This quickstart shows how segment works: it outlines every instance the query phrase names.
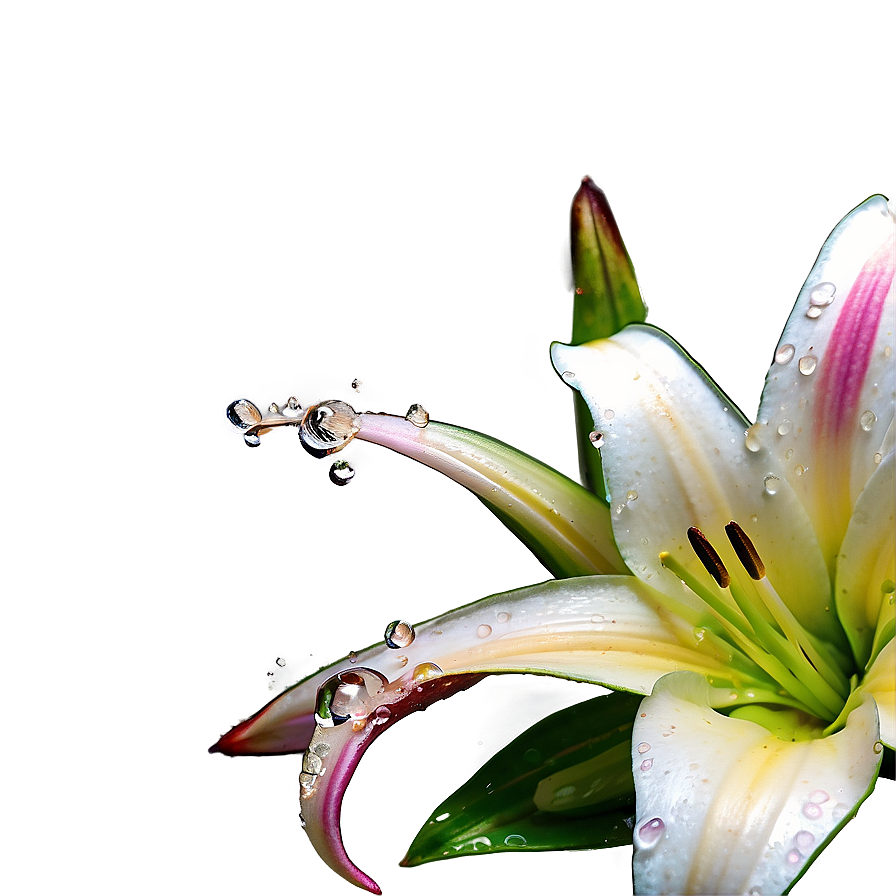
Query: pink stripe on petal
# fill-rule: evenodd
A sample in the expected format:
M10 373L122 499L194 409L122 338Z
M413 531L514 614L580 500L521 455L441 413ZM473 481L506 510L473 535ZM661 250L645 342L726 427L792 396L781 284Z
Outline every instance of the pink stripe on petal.
M896 237L891 236L876 250L863 267L845 300L819 367L819 379L815 392L821 401L816 419L816 434L819 439L836 439L849 427L854 425L855 415L859 412L858 403L871 359L876 336L888 293L892 287L896 262Z

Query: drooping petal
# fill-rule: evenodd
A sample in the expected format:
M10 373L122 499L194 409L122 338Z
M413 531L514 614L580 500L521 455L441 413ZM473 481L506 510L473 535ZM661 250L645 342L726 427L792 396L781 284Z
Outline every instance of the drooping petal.
M615 539L627 564L635 574L661 589L675 578L661 568L660 553L666 551L702 581L712 582L688 544L687 529L697 526L713 544L733 578L748 578L727 540L725 525L735 519L749 535L765 564L770 581L798 619L809 630L838 643L843 636L832 606L819 613L819 594L830 594L830 579L810 522L774 458L761 458L747 448L744 433L749 424L740 412L684 351L666 333L645 325L634 325L611 338L576 347L555 344L552 349L553 364L566 383L583 392L603 441L601 452L610 499Z
M434 665L445 673L488 673L525 672L581 680L642 694L649 693L656 679L673 670L690 669L727 684L746 687L763 681L761 676L718 641L693 636L702 611L683 584L669 586L680 600L682 618L669 613L667 600L633 576L606 576L553 581L485 598L415 627L415 638L406 648L388 649L382 642L328 667L292 687L220 739L210 750L231 755L260 755L304 751L314 728L314 708L318 688L336 673L354 664L374 669L391 682L412 669Z
M627 570L613 540L609 513L606 503L578 484L546 465L504 443L474 431L432 421L422 428L405 419L391 415L365 413L360 415L360 428L357 438L384 446L437 470L476 494L535 555L555 577L567 577L603 573L628 574Z
M893 598L896 560L896 540L893 533L896 528L896 481L894 477L894 453L890 452L873 473L858 499L838 556L835 595L837 610L851 644L859 668L864 668L871 655L877 633L888 624L892 627L894 612Z
M757 442L783 462L785 472L810 515L828 561L832 566L855 501L875 468L874 456L881 453L881 443L894 418L894 331L896 327L896 298L894 294L894 268L896 264L896 223L883 196L874 196L846 216L830 235L804 285L780 339L767 378L758 415Z
M635 723L632 754L637 797L633 868L636 893L740 893L783 894L872 790L881 758L875 702L868 699L850 714L845 729L829 737L794 742L782 740L752 721L723 716L710 709L712 687L694 674L680 673L663 678L643 703ZM642 768L645 757L654 760L647 769Z
M348 670L343 676L353 692L349 700L354 704L343 709L345 713L336 724L317 726L303 761L303 771L300 777L303 827L321 858L338 874L358 887L377 894L382 892L376 882L351 861L344 846L341 831L341 808L343 795L362 757L373 740L398 720L475 684L478 679L471 676L455 676L417 680L409 673L390 685L376 689L377 677L360 668L357 672ZM375 683L370 690L365 684L371 681Z
M881 650L866 673L858 689L859 693L873 697L877 705L880 721L880 741L892 750L896 745L896 641L891 639Z

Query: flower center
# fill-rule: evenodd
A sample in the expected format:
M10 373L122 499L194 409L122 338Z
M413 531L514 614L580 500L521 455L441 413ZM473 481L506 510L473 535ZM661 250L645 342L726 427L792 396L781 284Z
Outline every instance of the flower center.
M737 523L732 521L725 528L726 535L748 579L741 575L732 576L714 547L699 529L692 527L687 532L691 547L713 580L715 587L708 587L667 552L660 554L662 565L676 574L693 593L703 601L721 626L721 636L748 658L779 686L782 701L817 718L831 722L838 718L856 682L838 662L838 657L831 647L802 626L768 580L765 565L749 537Z

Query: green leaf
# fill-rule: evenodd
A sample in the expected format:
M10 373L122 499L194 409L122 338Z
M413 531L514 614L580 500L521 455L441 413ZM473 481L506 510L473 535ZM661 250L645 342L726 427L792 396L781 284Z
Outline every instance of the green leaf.
M575 295L571 344L576 345L611 336L631 322L643 322L647 315L647 309L641 297L634 270L606 196L589 178L585 177L573 200L571 211L571 252ZM575 395L575 413L581 477L587 488L603 498L605 494L600 455L590 437L593 426L592 417L584 400Z
M599 848L631 844L635 794L631 763L631 730L642 696L620 692L601 696L561 711L535 724L489 760L480 770L433 812L413 841L401 864L408 867L457 856L509 851Z

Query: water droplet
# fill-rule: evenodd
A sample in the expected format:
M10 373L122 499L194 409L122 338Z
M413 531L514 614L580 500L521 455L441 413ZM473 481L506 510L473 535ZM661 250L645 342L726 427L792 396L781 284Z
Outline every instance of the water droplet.
M478 637L483 639L488 637L492 634L492 629L490 625L486 624L482 624L478 626L476 633Z
M300 813L299 817L301 829L305 829L307 825L307 823L303 815Z
M831 811L831 815L833 823L838 823L844 819L849 811L849 807L845 804L841 802L836 804Z
M794 453L792 447L785 452L785 459L789 461L792 457Z
M306 751L303 757L303 761L302 768L305 773L312 775L319 775L323 766L322 759L318 754L308 751Z
M564 785L555 790L552 799L554 803L565 800L573 796L575 793L576 788L572 785Z
M384 632L384 638L386 646L391 649L399 649L409 646L413 641L415 637L415 632L412 625L402 620L396 620L389 623Z
M794 345L788 343L779 347L775 355L775 362L780 365L786 365L791 361L795 353L795 349Z
M605 617L601 614L593 614L590 618L591 624L597 624L601 623L605 621Z
M823 790L818 789L812 792L809 796L809 801L819 804L826 802L830 799L829 794Z
M425 428L429 422L429 412L420 404L412 404L409 408L404 418L419 428Z
M364 383L360 379L356 378L352 380L351 387L355 392L360 392Z
M872 410L867 410L862 413L859 422L862 429L867 432L873 428L877 421L877 416Z
M779 477L772 475L767 475L764 479L764 486L765 492L769 495L774 495L777 493L780 483Z
M253 432L244 434L244 443L249 447L258 447L261 441L260 437L257 433Z
M816 839L815 835L810 832L805 830L800 830L794 837L793 843L802 853L806 853L813 845Z
M329 472L330 481L339 486L343 486L349 483L355 477L355 470L346 460L337 460L331 466Z
M259 423L262 419L262 415L259 409L250 401L246 399L240 399L231 403L226 410L226 415L229 421L238 428L245 429L255 424Z
M806 317L810 319L816 319L820 317L822 313L823 308L815 306L810 306L806 312Z
M878 740L873 745L873 752L877 755L881 754L884 748L884 746L882 742Z
M372 697L381 691L387 683L387 679L379 672L365 667L358 667L335 674L318 689L315 717L317 723L325 727L341 724L349 720L356 721L365 719L371 711L370 704Z
M665 829L665 824L661 818L655 817L641 825L638 829L638 836L641 847L648 847L654 845L662 836Z
M360 429L360 417L351 406L344 402L335 400L323 402L308 409L305 413L300 426L299 432L302 443L306 450L314 456L320 458L339 450L347 444Z
M820 308L830 305L834 300L836 289L835 285L830 282L821 282L810 293L809 297L810 305Z
M817 364L817 358L813 355L806 355L799 359L798 367L801 374L806 376L810 375L815 371Z
M442 822L446 820L450 817L451 812L445 812L434 818L434 821L438 822Z
M615 416L615 410L608 408L603 411L603 415L604 419L608 420L612 420Z
M647 771L651 768L653 764L653 758L649 758L642 761L639 768L643 771Z
M398 663L400 668L404 668L408 662L408 656L400 655L395 657L395 658Z
M797 850L792 850L787 853L786 858L787 863L793 865L800 863L802 861L802 857L801 853Z
M502 611L496 614L496 620L500 623L507 623L512 618L510 613Z
M541 755L539 751L533 748L529 748L524 753L523 758L528 762L534 765L539 763L541 760Z
M329 744L325 742L321 742L314 746L313 752L322 757L326 757L329 753L331 748Z
M823 814L822 808L814 802L809 801L804 805L802 810L805 817L814 820L819 819Z
M762 445L760 434L762 427L761 423L755 423L745 432L745 446L750 452L755 453L761 449Z
M392 712L391 707L384 705L379 705L374 711L374 720L375 724L384 724L391 718Z
M790 433L792 428L792 424L790 420L785 417L779 424L777 428L777 433L782 436L786 435Z
M280 407L275 402L271 402L268 408L269 413L274 414L280 414Z
M290 396L287 401L287 408L292 411L296 411L301 409L301 406L298 400L295 396Z
M604 441L603 437L601 433L592 430L589 434L589 438L591 442L595 448L600 448L604 445Z
M429 662L424 662L415 667L412 674L415 682L421 682L440 677L444 672L437 664Z
M504 838L504 844L509 847L521 848L526 846L527 842L526 838L518 834L511 834Z
M639 754L644 754L650 750L650 746L647 742L642 742L637 745L637 750Z
M805 472L805 467L801 464L797 464L794 468L794 473L798 476L802 476Z
M697 627L693 629L694 636L697 642L701 642L705 639L706 629L702 627Z
M750 518L752 523L757 523L759 519L758 515L756 514L751 514Z
M570 370L565 370L561 375L564 380L568 382L574 380L576 376L574 372Z
M638 493L634 490L627 491L626 500L630 503L638 499Z
M277 657L275 661L275 662L277 666L282 668L286 666L286 661L285 659L281 657Z
M357 662L357 653L354 651L350 651L348 655L349 662L353 664Z
M883 457L881 453L878 452L873 455L873 461L875 465L879 465L882 461Z

